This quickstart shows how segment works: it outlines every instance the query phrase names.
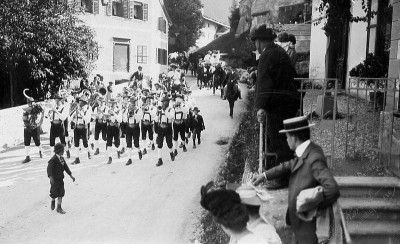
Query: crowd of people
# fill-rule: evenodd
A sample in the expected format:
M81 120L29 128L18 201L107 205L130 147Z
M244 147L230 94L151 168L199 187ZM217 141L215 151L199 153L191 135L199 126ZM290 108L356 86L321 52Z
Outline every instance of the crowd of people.
M30 162L30 142L32 137L38 149L40 157L43 157L40 139L40 126L45 118L49 119L51 124L50 131L50 146L54 146L57 137L64 146L68 158L75 157L73 164L79 164L82 152L86 153L88 159L99 154L101 141L105 144L108 159L107 163L111 164L116 155L120 159L122 154L127 153L127 160L126 165L130 165L134 160L134 151L139 159L157 147L158 161L155 166L163 165L162 149L165 142L170 152L170 157L173 162L177 156L179 147L186 153L190 138L194 149L201 141L201 133L205 128L203 119L183 76L176 70L177 66L172 63L170 71L166 77L162 77L159 82L152 82L149 87L143 77L141 66L132 76L128 85L124 87L122 93L116 94L111 83L107 88L100 80L101 76L96 76L93 84L88 85L86 81L81 84L82 89L61 89L54 97L54 103L47 110L46 106L41 106L25 93L28 105L24 110L23 118L24 124L24 141L26 156L23 163Z

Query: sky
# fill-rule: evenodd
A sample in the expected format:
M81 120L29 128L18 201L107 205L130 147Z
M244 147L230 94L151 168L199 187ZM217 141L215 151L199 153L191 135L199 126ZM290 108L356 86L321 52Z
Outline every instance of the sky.
M208 17L224 23L228 25L229 25L228 15L229 16L230 15L229 10L232 5L232 0L201 0L204 6L204 15Z

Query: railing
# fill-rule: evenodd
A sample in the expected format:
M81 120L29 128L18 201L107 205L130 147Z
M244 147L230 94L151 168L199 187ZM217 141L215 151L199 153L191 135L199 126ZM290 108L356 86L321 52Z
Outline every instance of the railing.
M323 148L328 160L329 168L339 167L338 164L353 160L363 163L370 162L369 167L382 166L389 167L400 175L400 119L395 117L398 116L397 105L399 97L400 80L384 78L380 79L364 78L350 78L347 89L341 89L338 79L296 79L301 85L301 105L302 113L309 118L310 122L317 124L312 130L312 139ZM264 160L264 167L268 165L267 160L268 156L273 156L273 152L263 156ZM267 145L266 137L267 131L264 131L264 137L259 141L265 140L264 145Z

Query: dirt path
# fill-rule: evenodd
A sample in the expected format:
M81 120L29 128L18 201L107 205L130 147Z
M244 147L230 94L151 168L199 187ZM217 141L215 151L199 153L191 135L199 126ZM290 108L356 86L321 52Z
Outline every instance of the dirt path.
M131 166L125 166L126 154L119 160L114 159L113 165L106 165L107 159L103 145L101 154L91 160L83 159L80 165L70 165L72 160L68 161L73 174L77 179L74 184L67 175L65 179L66 196L62 207L67 211L67 215L60 215L55 212L50 211L49 182L45 171L51 152L48 146L47 158L41 160L35 157L28 165L21 165L23 148L9 150L0 154L0 243L189 243L193 237L194 225L199 217L199 187L214 177L224 157L227 146L218 146L215 142L221 137L232 137L237 127L239 119L238 115L245 107L245 97L236 103L234 120L228 116L229 111L228 102L220 100L219 96L213 96L211 90L195 90L194 95L205 121L206 130L202 136L202 144L195 149L190 145L186 154L180 149L175 162L170 161L167 149L163 153L164 163L163 167L155 167L157 160L156 151L150 151L140 162L137 158Z

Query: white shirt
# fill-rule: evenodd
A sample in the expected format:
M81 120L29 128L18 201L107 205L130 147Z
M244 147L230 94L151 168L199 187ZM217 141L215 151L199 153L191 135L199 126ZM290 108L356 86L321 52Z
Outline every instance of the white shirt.
M311 142L312 141L308 140L306 141L301 144L296 148L295 152L297 156L297 157L301 157L306 149L309 145Z

